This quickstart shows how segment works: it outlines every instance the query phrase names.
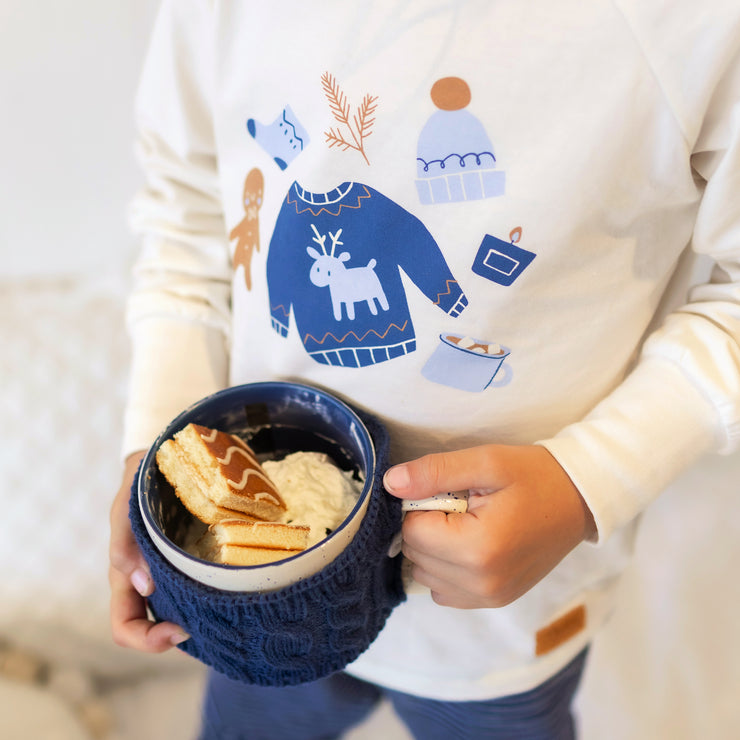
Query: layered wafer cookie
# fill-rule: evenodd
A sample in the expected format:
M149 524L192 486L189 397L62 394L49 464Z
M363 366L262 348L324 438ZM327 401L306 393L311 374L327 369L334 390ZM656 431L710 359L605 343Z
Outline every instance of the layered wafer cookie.
M286 511L285 503L257 460L252 449L237 436L191 423L160 446L156 457L159 468L174 488L177 495L189 511L209 525L226 518L254 518L273 521L280 518Z
M263 565L282 560L302 552L301 550L285 550L265 548L248 547L244 547L236 545L226 545L220 547L213 555L212 561L220 564L236 566L252 566Z
M307 546L310 530L308 526L259 521L247 522L237 519L226 519L209 527L209 540L213 559L217 562L234 565L256 565L287 558L304 550Z
M232 545L278 549L301 550L306 548L311 527L301 525L286 524L274 522L258 521L249 522L237 519L225 519L209 527L218 545Z

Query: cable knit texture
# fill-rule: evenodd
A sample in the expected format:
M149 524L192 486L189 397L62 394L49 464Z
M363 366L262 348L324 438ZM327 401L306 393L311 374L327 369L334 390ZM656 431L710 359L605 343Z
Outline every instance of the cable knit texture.
M400 529L401 519L400 501L384 492L382 475L388 465L388 436L383 426L375 419L355 409L371 433L375 445L377 465L368 510L355 537L339 557L315 575L276 592L262 593L241 593L221 591L192 580L173 567L158 551L147 534L137 501L138 473L133 485L130 503L130 516L135 537L151 569L156 588L148 602L156 620L175 622L188 632L190 638L178 647L230 678L264 686L284 686L313 681L343 668L368 648L384 625L393 608L405 599L401 576L401 556L389 559L387 552L394 535Z

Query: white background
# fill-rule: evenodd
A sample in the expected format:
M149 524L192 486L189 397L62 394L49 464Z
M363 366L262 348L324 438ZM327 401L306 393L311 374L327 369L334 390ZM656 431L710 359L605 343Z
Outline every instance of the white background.
M67 3L50 0L1 0L0 5L0 209L0 246L2 250L2 277L120 270L130 256L131 240L127 232L125 208L137 184L138 175L132 153L133 127L132 99L156 7L154 0L73 0Z
M107 636L105 582L108 502L116 486L120 416L125 390L126 347L121 311L128 269L135 247L126 227L126 206L140 181L132 152L132 99L156 5L153 0L2 0L0 7L0 415L3 421L3 450L0 459L0 555L4 573L0 588L0 735L5 738L51 737L86 738L80 707L92 696L105 702L112 738L182 738L197 712L200 672L194 664L172 676L170 661L141 660L112 647ZM624 605L594 647L578 703L584 740L721 740L740 737L740 640L738 636L740 537L740 456L707 459L691 470L648 511L639 538L635 565L624 578ZM48 683L3 677L3 653L17 644L31 658L78 674L78 693ZM355 737L406 737L385 710ZM124 686L86 685L80 677L103 673L127 677ZM29 467L28 451L44 439L43 463ZM43 537L28 537L37 522L44 522Z

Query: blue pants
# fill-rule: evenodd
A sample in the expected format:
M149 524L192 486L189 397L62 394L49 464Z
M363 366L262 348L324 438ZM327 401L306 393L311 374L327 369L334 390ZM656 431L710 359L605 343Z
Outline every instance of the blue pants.
M384 696L390 701L395 711L417 740L571 740L576 737L571 704L583 670L587 650L583 652L561 671L534 690L489 701L449 702L431 700L380 688L340 672L312 683L282 688L258 687L231 680L216 672L210 671L203 708L203 725L199 740L333 740L364 720Z

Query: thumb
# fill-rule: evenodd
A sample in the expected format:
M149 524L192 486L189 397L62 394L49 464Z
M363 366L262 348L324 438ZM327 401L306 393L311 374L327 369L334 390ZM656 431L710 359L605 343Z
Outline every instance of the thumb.
M429 454L417 459L392 467L384 475L384 485L387 491L398 498L407 499L423 499L442 493L472 489L490 488L492 482L490 477L488 456L484 447L441 453Z

